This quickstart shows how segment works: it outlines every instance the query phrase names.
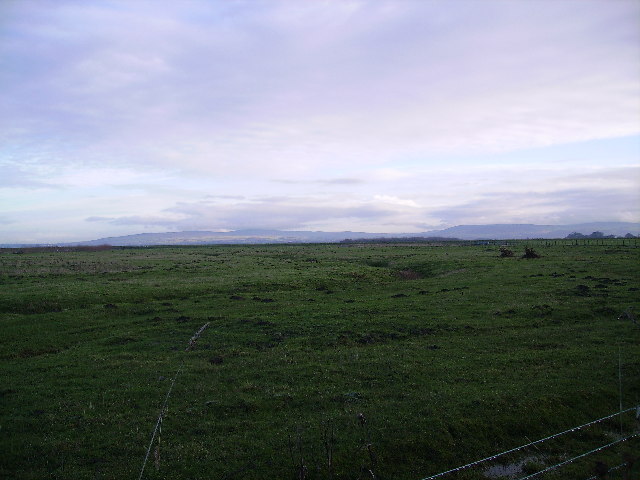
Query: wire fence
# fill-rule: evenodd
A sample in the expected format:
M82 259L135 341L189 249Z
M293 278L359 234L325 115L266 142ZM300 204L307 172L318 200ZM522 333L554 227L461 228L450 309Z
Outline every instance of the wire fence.
M640 405L628 408L623 410L621 403L619 411L571 428L528 443L520 446L503 451L492 455L421 479L422 480L434 480L441 477L468 469L499 458L548 441L616 417L620 416L620 425L622 434L622 415L629 412L635 411L635 418L640 421ZM165 396L143 460L138 480L142 479L154 442L158 437L158 445L156 449L156 457L158 456L159 440L159 433L162 428L162 423L166 414L169 400L176 381L183 369L185 363L183 359L172 380ZM530 480L553 470L557 469L593 454L640 436L640 431L585 452L571 458L547 467L534 473L519 478L516 480ZM191 337L185 350L187 352L194 348L200 336L209 325L208 321ZM622 463L609 469L606 473L625 467L628 463ZM628 316L637 325L637 319L629 311ZM600 477L596 475L585 480L595 480Z
M603 450L610 447L626 441L632 438L640 436L640 434L637 433L615 441L584 453L567 460L548 467L535 473L522 477L517 480L528 480L536 477L550 471L561 467L592 454Z
M526 448L557 438L563 435L580 430L584 428L632 411L636 411L636 418L640 418L640 406L625 409L572 428L540 439L490 456L434 475L423 478L420 480L432 480L460 471L467 469L498 458L508 454L517 452ZM580 455L571 459L549 467L534 474L522 478L517 480L523 480L533 478L548 471L555 469L591 454L628 440L632 438L640 436L640 433L636 433L629 436Z
M143 476L146 465L148 461L151 450L157 435L161 428L162 422L167 411L168 403L171 393L178 377L183 369L184 363L184 359L183 359L171 382L170 386L167 392L154 428L151 437L142 465L138 479L141 480ZM192 336L185 350L188 352L194 348L199 337L205 329L209 326L209 322L207 322Z
M146 452L138 479L142 479L145 467L147 462L155 439L158 432L161 427L162 421L166 413L169 399L171 393L176 380L182 369L184 364L184 360L180 366L173 378L162 405L161 410L159 415L154 429L152 433L150 442Z
M624 462L613 467L607 469L607 474L611 472L619 469L623 467L628 466L628 462ZM590 477L585 480L596 480L600 477L601 479L601 475L594 475Z

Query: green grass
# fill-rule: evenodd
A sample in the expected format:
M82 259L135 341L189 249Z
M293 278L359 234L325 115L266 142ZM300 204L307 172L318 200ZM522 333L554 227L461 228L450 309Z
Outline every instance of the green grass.
M639 311L640 249L608 240L609 245L534 244L542 259L520 259L525 243L514 245L515 258L498 258L498 245L301 245L134 248L87 252L0 252L0 309L2 336L0 355L0 477L20 479L69 478L103 479L137 478L161 405L180 364L185 363L172 391L160 438L159 470L152 455L144 476L151 479L295 479L303 463L308 480L372 478L415 480L613 413L619 408L618 361L622 369L622 403L625 408L640 404L640 328L619 314L630 308ZM505 458L507 463L538 454L548 466L612 441L621 430L618 418ZM640 451L638 438L547 475L543 478L589 478L595 459L617 466L624 453ZM210 321L193 351L184 351L193 333ZM639 429L632 414L623 416L623 433L628 434ZM444 478L478 478L495 461L461 476ZM332 450L332 466L328 465L327 446Z

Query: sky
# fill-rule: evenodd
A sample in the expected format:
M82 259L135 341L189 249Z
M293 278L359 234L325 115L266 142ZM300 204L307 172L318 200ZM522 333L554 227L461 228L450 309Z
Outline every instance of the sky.
M571 224L598 221L640 221L640 2L633 0L250 0L120 0L0 0L0 243L56 243L148 232L259 229L383 232L420 232L462 224L520 223Z

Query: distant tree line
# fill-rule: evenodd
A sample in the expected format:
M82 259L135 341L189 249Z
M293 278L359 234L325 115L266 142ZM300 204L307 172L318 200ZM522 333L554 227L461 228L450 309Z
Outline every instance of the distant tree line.
M623 237L617 237L614 235L606 235L602 232L596 231L588 235L583 234L578 232L573 232L565 237L567 239L603 239L608 238L606 239L613 238L638 238L629 232Z
M33 247L11 248L2 248L0 251L9 252L16 254L34 253L55 252L92 252L110 250L114 247L110 245L99 245L95 246L41 246Z

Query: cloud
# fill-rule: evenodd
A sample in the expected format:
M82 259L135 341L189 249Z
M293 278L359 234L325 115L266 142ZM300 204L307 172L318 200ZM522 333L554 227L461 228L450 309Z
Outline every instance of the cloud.
M205 199L211 199L212 201L219 200L242 200L246 199L246 197L241 195L206 195Z
M356 185L364 183L364 180L355 178L332 178L330 179L304 180L273 180L274 182L279 183L292 185L293 184L311 184L328 185L326 186L335 185Z
M55 8L10 8L26 42L9 37L3 52L9 69L2 82L8 86L3 107L18 138L35 134L43 138L46 149L57 150L66 142L74 145L72 156L77 161L115 164L132 161L186 169L232 177L272 173L305 174L316 168L344 164L383 164L399 153L432 152L493 152L638 133L637 30L632 21L639 9L632 3L590 2L580 10L562 1L540 9L537 2L521 2L506 9L502 2L461 2L445 7L438 2L334 2L296 8L289 2L267 2L255 8L243 3L189 2L187 8L165 3L117 2L79 6L74 1Z
M640 215L640 195L635 192L621 192L590 189L557 190L551 194L547 193L526 192L518 193L496 193L479 196L476 200L433 211L433 215L446 219L450 226L464 224L512 223L563 224L583 223L600 221L604 218L614 221L637 221Z
M616 191L625 190L631 192L637 191L637 187L640 183L640 166L614 167L610 168L605 168L592 169L586 168L579 173L568 174L568 172L563 175L559 176L559 180L565 184L577 185L588 185L594 188L599 188L611 191Z
M360 184L365 182L359 179L353 178L336 178L334 179L319 180L315 182L325 185L355 185Z
M640 35L638 2L585 0L577 7L575 1L394 1L252 2L201 1L165 2L115 0L102 4L62 0L52 3L10 2L2 6L0 33L0 202L7 218L19 219L14 231L37 231L44 217L66 218L57 228L62 232L156 228L242 228L256 224L278 228L362 229L400 231L462 221L516 218L547 219L602 215L608 218L640 218L637 211L626 204L640 188L637 170L640 99ZM542 200L545 195L567 204L553 205Z
M184 203L165 209L162 215L154 216L127 216L107 220L111 223L118 225L153 225L169 229L188 230L234 230L250 228L279 229L290 230L307 228L310 223L335 219L356 219L360 221L374 221L394 215L393 211L372 205L349 205L343 206L318 204L311 199L295 198L269 198L234 204L211 204L207 202Z
M602 220L633 221L640 217L640 196L633 182L622 182L628 175L639 172L637 168L608 170L599 175L593 171L572 182L558 181L563 175L562 171L547 177L545 182L538 185L532 182L513 187L514 179L502 174L493 188L462 186L467 195L460 195L458 191L440 195L436 192L421 194L407 192L405 196L345 194L338 198L333 195L301 196L255 196L238 199L214 198L210 196L194 202L181 202L150 215L126 215L115 217L91 217L86 220L121 226L152 227L168 230L235 230L251 228L294 230L357 230L387 232L416 232L441 226L450 226L459 224L516 223L567 224ZM450 187L445 184L440 187L443 191Z
M391 205L405 206L417 208L419 207L419 204L415 201L411 199L404 199L396 196L384 195L375 195L374 199L380 202Z
M26 189L31 189L54 188L47 181L40 176L24 170L24 169L17 167L19 168L6 168L2 176L0 176L0 188L9 188L13 189L17 188Z

